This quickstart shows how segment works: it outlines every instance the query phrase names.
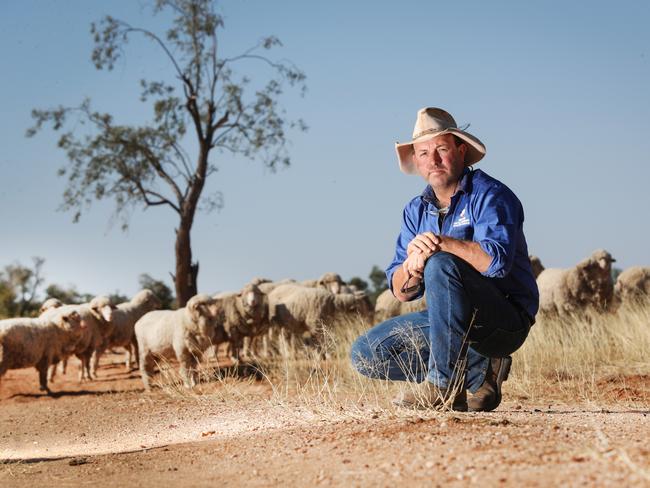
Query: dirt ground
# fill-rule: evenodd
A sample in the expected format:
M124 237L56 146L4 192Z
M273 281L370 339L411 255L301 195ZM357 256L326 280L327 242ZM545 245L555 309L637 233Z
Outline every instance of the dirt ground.
M384 411L322 413L296 403L275 401L264 382L245 382L235 390L220 381L207 386L203 395L176 394L159 390L144 394L137 372L126 373L119 356L108 355L95 382L78 383L76 365L52 384L53 396L39 393L35 369L9 371L0 384L0 487L79 486L87 485L157 487L172 483L176 486L336 486L391 486L404 483L414 486L650 486L650 406L623 409L618 402L611 405L573 404L533 404L523 398L511 398L504 383L504 401L497 411L489 413L407 412L400 414ZM650 397L650 377L631 377L626 384L644 398ZM602 384L616 393L617 385Z

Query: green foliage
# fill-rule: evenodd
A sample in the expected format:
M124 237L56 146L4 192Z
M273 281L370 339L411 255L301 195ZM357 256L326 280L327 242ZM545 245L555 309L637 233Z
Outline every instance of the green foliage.
M114 292L109 294L108 297L111 303L116 305L122 303L130 301L130 297L127 296L120 293L119 290L115 290Z
M0 273L0 314L4 317L32 316L37 314L40 304L36 299L39 287L42 285L43 281L41 274L42 267L44 263L44 259L39 257L32 258L33 263L33 267L27 267L22 265L18 262L6 266Z
M45 294L46 298L55 298L66 304L77 304L86 303L93 299L93 294L81 293L73 286L65 288L56 284L49 284L45 290Z
M366 281L359 277L356 276L351 278L348 282L349 284L354 286L359 290L365 290L368 288L368 284Z
M387 280L385 272L380 268L374 264L368 276L371 284L372 288L369 294L370 299L373 304L375 303L378 296L384 291L388 288Z
M613 267L611 269L611 275L613 282L617 282L616 281L618 277L622 272L623 271L621 268Z
M148 274L144 273L139 276L139 284L141 288L145 288L150 290L161 300L161 309L175 309L177 306L174 295L171 288L166 285L163 281L155 279Z
M274 61L262 53L282 44L274 37L266 37L238 56L223 59L217 54L218 38L224 25L222 17L216 13L212 0L157 0L153 8L154 14L169 10L174 16L171 28L163 35L133 26L124 21L108 16L90 26L94 44L92 60L97 69L112 70L133 36L141 36L157 45L169 62L171 70L168 80L141 80L141 102L151 102L153 113L151 123L141 126L116 123L112 114L94 111L88 98L78 106L31 111L35 124L26 133L30 138L48 124L56 131L62 131L57 145L65 151L70 163L58 172L69 179L61 209L75 211L75 221L94 200L111 199L115 202L115 212L123 218L123 226L128 225L128 210L135 206L168 205L181 215L196 208L206 179L218 169L208 155L214 149L261 158L269 168L290 163L285 147L287 128L307 128L302 121L288 121L278 103L285 84L304 88L305 75L291 63ZM266 65L271 75L266 84L249 89L251 79L237 75L234 69L242 61L255 61ZM180 144L190 128L199 142L199 153L193 160ZM201 208L213 209L221 204L221 199L207 196Z

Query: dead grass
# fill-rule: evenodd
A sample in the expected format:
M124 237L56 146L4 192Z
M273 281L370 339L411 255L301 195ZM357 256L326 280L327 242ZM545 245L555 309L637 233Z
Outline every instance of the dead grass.
M632 408L647 404L650 399L650 362L646 354L650 349L650 306L635 306L621 309L615 314L587 318L575 317L568 321L540 320L534 325L524 346L513 355L513 368L505 387L511 397L534 402L579 402L598 406L615 404ZM276 405L299 404L321 416L335 416L366 417L370 411L386 416L403 416L404 412L392 406L391 399L403 388L411 388L414 384L372 380L360 375L353 369L349 357L351 343L372 325L352 318L325 327L320 348L305 347L300 340L291 341L281 335L273 341L269 357L254 357L255 376L241 376L236 369L219 369L213 361L202 360L201 384L191 391L184 388L174 365L161 365L162 374L155 380L168 393L178 398L229 401L244 399L243 387L248 387L260 380L272 389L271 402ZM205 387L206 382L214 384L210 389Z

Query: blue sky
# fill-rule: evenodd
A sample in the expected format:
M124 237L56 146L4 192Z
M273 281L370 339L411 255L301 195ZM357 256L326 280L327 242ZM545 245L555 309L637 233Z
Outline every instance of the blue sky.
M531 253L537 254L547 267L569 267L599 247L611 251L620 267L650 264L647 250L650 166L650 88L650 3L643 1L444 2L426 1L386 2L230 0L219 4L226 21L221 42L225 53L234 54L256 43L260 37L274 33L284 43L274 56L291 60L307 74L307 95L287 92L282 101L290 117L305 119L310 131L290 134L291 167L272 174L259 163L215 154L219 172L213 176L206 191L222 191L225 205L222 211L197 215L193 232L193 256L200 261L199 289L206 292L237 289L254 276L305 279L335 270L345 278L366 275L374 263L384 267L391 260L403 205L423 188L423 180L399 173L393 147L395 140L409 140L417 110L425 105L445 108L487 145L487 157L477 166L510 186L523 202L526 215L524 227ZM32 109L77 104L88 95L98 109L112 112L119 123L139 123L151 117L150 108L138 101L138 79L169 79L172 73L160 52L144 41L132 42L114 72L97 71L90 61L90 23L107 14L163 33L166 19L152 16L144 1L63 1L7 0L0 3L1 114L0 119L0 212L5 232L0 254L0 267L18 260L27 265L32 255L45 257L45 280L92 293L136 292L138 274L145 272L173 284L175 214L163 207L134 212L127 234L111 223L112 204L96 203L73 225L71 214L56 211L66 182L55 173L67 161L56 145L57 134L46 130L30 140L24 137ZM241 70L257 80L265 74L258 65L245 65Z

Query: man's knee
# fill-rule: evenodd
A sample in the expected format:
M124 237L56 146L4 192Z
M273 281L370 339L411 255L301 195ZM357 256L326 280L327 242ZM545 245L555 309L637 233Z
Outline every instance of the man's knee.
M426 261L424 273L425 280L442 275L456 274L461 272L461 268L467 265L462 259L453 254L441 251L434 254Z

